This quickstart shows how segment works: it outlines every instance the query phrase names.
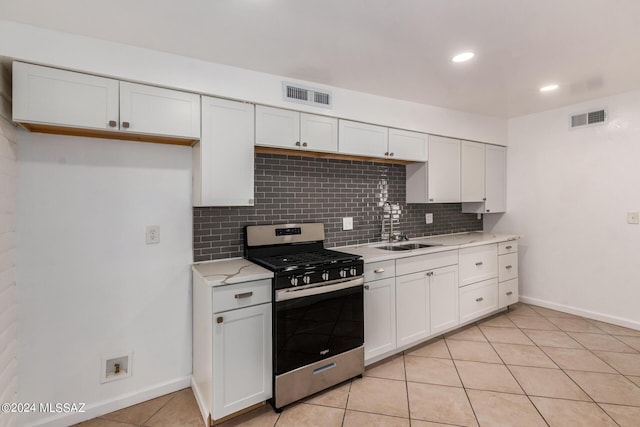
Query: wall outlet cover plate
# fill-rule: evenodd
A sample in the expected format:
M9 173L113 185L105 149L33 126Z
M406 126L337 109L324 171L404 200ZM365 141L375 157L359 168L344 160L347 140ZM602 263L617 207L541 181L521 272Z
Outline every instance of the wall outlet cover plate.
M346 231L353 230L353 217L344 217L343 220L343 230Z

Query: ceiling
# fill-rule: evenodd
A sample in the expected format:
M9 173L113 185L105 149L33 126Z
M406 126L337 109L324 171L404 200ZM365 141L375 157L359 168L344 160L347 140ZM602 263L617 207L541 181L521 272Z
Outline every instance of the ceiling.
M0 18L259 71L426 104L501 117L513 117L640 88L640 0L212 0L0 0ZM467 63L451 63L452 55L468 50L474 51L477 55ZM541 94L538 87L550 83L560 84L559 90Z

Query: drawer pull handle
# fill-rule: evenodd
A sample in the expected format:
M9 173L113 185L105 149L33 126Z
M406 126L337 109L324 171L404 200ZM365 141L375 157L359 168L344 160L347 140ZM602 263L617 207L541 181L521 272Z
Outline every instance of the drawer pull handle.
M483 265L483 262L481 261L475 263L476 266L480 266Z
M433 272L428 272L427 271L426 276L430 276L429 277L433 275Z
M364 285L364 289L367 290L371 289L370 288L370 286L368 285Z
M378 268L380 269L376 269L375 268L374 273L384 273L385 271L385 269L383 268Z
M117 122L114 120L110 120L108 123L109 127L115 127L117 126Z
M296 146L300 146L301 145L300 141L296 141L295 144Z
M303 147L307 147L309 145L305 142L303 142L302 145Z
M513 246L509 245L504 248L508 250L512 249L512 247Z
M513 294L513 293L514 292L510 291L505 294L508 296L509 296Z
M130 123L126 121L123 121L122 123L122 127L126 129L128 129L130 127Z
M480 298L476 298L476 302L480 302L483 301L484 298L482 297L478 297Z
M236 299L247 298L252 296L253 294L252 290L251 292L248 292L237 294L235 296Z
M512 267L512 265L508 265L504 267L507 269L511 269Z
M223 323L223 317L219 316L221 317L217 317L216 319L216 323L221 324L219 323Z

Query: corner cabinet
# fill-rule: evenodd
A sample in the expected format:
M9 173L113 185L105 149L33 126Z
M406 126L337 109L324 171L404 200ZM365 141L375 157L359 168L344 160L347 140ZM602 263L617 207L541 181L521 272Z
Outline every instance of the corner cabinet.
M254 104L202 96L202 138L193 148L193 206L253 206L254 199Z
M18 62L13 62L13 120L31 131L120 139L124 139L189 145L200 138L200 95L186 92L127 82L80 73Z
M428 148L428 163L419 163L406 165L407 176L406 181L406 203L456 203L461 201L461 140L429 135Z
M298 112L296 111L257 105L256 108L255 145L305 151L338 152L338 119L330 117Z
M272 395L272 358L271 354L272 328L271 280L267 279L212 287L194 270L193 293L193 387L203 416L210 424L239 411L268 400Z

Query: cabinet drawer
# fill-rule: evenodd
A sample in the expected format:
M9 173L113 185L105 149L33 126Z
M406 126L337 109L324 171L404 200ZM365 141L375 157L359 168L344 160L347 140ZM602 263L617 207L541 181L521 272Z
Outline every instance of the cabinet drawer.
M369 282L382 279L395 277L395 260L388 260L384 261L364 264L364 276L365 282Z
M460 286L465 286L469 284L496 277L498 276L497 255L497 244L486 245L460 249L459 262Z
M268 279L262 280L215 287L213 289L213 312L215 313L254 305L263 303L270 302L272 297L272 281Z
M499 283L499 307L501 308L518 302L518 298L519 294L518 289L518 279L513 279L505 282Z
M458 262L458 251L453 250L451 251L447 251L429 254L397 259L396 262L396 274L397 276L409 274L457 264Z
M460 304L460 323L464 323L470 321L495 310L498 308L498 283L496 278L477 283L461 288L459 292Z
M504 255L500 255L498 258L499 282L510 280L518 277L518 256L517 252L515 253L511 253Z
M506 241L508 242L504 242L498 243L498 255L502 255L510 253L514 253L517 252L517 247L518 249L517 242L515 241Z

